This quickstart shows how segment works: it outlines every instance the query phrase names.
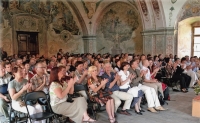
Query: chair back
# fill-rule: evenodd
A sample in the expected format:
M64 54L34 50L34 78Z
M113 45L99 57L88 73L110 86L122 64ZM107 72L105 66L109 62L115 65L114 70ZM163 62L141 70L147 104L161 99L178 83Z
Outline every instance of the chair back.
M26 102L32 100L38 100L39 98L43 98L47 100L46 94L42 91L34 91L36 92L31 92L26 94L24 98L24 102Z

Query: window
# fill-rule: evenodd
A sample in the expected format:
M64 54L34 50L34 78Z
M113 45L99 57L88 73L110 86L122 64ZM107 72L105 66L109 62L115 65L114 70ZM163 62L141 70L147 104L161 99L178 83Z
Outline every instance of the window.
M200 27L196 27L192 28L195 29L192 31L194 31L193 35L194 33L193 38L194 42L192 43L194 44L193 47L193 56L197 56L200 57Z

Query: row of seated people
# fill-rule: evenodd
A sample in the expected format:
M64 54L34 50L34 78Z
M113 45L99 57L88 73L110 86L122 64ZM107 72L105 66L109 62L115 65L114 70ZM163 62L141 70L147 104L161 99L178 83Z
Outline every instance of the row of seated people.
M144 92L148 103L148 110L152 112L156 112L156 110L165 110L162 106L161 108L156 92L157 94L158 89L163 95L161 84L156 79L152 79L150 71L147 67L149 66L149 60L143 60L142 62L143 68L140 70L137 69L139 64L138 59L133 59L130 63L126 62L122 62L120 69L122 69L118 73L114 73L111 66L110 62L105 62L101 67L103 68L103 73L101 75L101 80L97 79L99 74L102 70L100 70L95 66L91 66L87 69L83 69L84 63L78 60L74 65L76 69L74 73L76 77L67 81L64 79L67 73L67 67L62 65L58 67L54 67L51 69L50 76L46 71L46 63L42 61L37 62L34 67L35 71L34 71L29 71L29 64L25 62L23 65L13 67L12 72L13 77L14 75L14 80L10 81L11 75L9 79L5 73L4 64L1 65L2 84L8 84L8 90L12 100L12 104L14 109L25 113L27 112L25 108L22 104L22 100L21 99L25 93L32 91L37 91L42 90L50 95L51 104L52 108L55 113L64 115L70 117L73 121L77 122L88 121L92 122L95 121L88 116L86 111L87 107L86 99L82 98L78 98L72 103L66 102L67 94L72 93L74 88L74 84L79 83L85 84L84 83L85 78L88 86L91 97L97 93L101 90L106 91L110 90L114 93L108 97L100 98L90 98L102 105L106 105L106 107L109 117L109 122L116 122L115 115L116 112L121 103L121 99L125 101L120 114L131 115L127 110L131 107L135 107L135 112L141 115L143 110L140 107L141 98ZM43 110L39 104L34 106L29 106L33 114L37 112L41 112ZM5 102L8 101L6 96L1 95L3 100L2 111L7 118L8 114L6 113ZM151 74L154 74L159 70L157 69ZM87 98L84 93L82 93L85 98ZM36 74L32 74L36 71Z

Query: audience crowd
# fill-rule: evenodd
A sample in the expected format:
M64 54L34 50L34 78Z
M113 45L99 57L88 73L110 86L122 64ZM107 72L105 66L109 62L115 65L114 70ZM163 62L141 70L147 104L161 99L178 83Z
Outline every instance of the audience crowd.
M113 123L117 123L117 114L131 116L130 109L133 109L136 114L141 115L146 111L141 108L142 99L145 98L148 106L147 110L153 113L166 110L160 103L158 97L158 93L161 93L162 97L164 97L162 83L158 78L164 68L165 72L165 77L173 79L180 82L180 92L187 93L189 87L193 88L195 84L199 82L200 73L199 70L199 58L196 56L192 57L186 56L182 58L175 57L171 54L164 57L163 54L152 56L149 53L147 56L143 54L139 55L123 53L118 55L113 56L109 53L103 54L88 53L80 54L75 54L63 53L62 49L59 49L59 51L56 55L46 58L44 56L34 55L23 55L19 56L15 54L12 56L3 55L0 62L0 88L2 88L0 94L0 111L8 120L9 118L7 103L11 102L14 110L27 113L23 100L24 94L35 91L43 91L48 95L51 107L54 112L70 118L73 121L77 123L86 122L93 122L97 121L89 117L87 110L88 106L88 100L92 101L105 108L107 112L109 122ZM66 101L69 94L74 94L74 88L77 83L87 87L86 91L80 91L78 92L82 97L73 98L73 102ZM36 103L35 105L29 105L28 108L31 114L42 112L45 111L40 104ZM42 123L47 121L43 120L41 121L32 121L35 123ZM105 92L107 95L99 96Z

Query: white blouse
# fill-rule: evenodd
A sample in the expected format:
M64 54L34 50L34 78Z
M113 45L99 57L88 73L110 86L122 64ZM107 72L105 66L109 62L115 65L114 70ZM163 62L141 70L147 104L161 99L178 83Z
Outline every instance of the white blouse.
M118 73L119 76L121 76L121 81L125 81L128 77L130 74L129 70L128 72L127 70L127 75L123 72L125 71L120 70ZM126 89L130 87L130 79L123 85L119 86L120 89Z

